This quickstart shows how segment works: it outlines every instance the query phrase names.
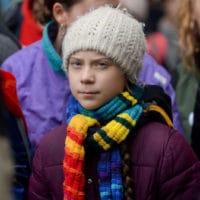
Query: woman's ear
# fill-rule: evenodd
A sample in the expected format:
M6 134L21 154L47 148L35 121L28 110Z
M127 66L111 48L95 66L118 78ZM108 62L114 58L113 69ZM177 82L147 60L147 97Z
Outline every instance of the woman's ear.
M53 15L54 19L58 22L57 23L61 25L62 24L67 24L68 19L68 15L66 10L62 4L57 2L53 5Z

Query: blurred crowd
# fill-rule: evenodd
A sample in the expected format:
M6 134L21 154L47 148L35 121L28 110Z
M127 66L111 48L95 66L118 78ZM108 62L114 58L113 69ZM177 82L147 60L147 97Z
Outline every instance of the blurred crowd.
M79 17L90 10L106 3L116 7L120 2L120 7L126 8L131 15L143 24L146 41L147 51L144 56L143 67L139 74L138 82L142 84L160 85L171 100L171 110L174 127L183 137L199 159L200 155L200 11L200 0L95 0L59 0L0 0L0 99L1 103L0 124L0 200L19 199L27 199L28 185L31 174L32 160L39 144L44 135L65 122L66 106L69 99L70 91L67 78L62 68L62 47L63 38L69 26Z

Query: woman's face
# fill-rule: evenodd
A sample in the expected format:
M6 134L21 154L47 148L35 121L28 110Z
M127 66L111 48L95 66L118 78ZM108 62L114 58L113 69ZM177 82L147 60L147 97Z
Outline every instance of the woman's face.
M198 28L198 32L200 33L200 0L194 0L193 3L194 1L193 8L193 18L197 24Z
M127 8L128 11L136 18L140 21L145 21L147 16L148 16L149 8L149 1L147 0L119 0L121 4L123 7Z
M110 100L117 95L123 92L126 84L126 80L125 76L120 67L114 64L112 61L102 54L98 53L94 51L79 51L70 56L68 63L68 75L71 91L74 96L79 102L83 107L89 110L93 110L98 108Z
M68 25L75 21L77 18L78 17L82 15L90 10L98 7L107 4L111 5L115 7L118 5L118 0L82 0L72 6L67 12L67 19Z

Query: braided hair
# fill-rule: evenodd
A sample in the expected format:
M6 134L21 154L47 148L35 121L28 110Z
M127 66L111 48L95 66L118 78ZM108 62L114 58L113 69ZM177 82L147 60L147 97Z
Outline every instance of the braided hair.
M125 200L133 200L135 199L134 186L134 181L131 175L131 158L130 153L128 149L128 146L126 142L123 142L120 147L120 150L122 158L122 173L124 189L124 196Z

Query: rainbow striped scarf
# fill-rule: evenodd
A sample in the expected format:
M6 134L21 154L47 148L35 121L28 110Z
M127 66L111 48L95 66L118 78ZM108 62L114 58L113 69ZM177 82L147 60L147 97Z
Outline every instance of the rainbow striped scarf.
M89 145L101 152L101 157L98 165L98 169L100 180L99 190L101 199L123 199L123 186L121 174L121 157L118 148L114 148L119 144L126 139L128 135L135 126L143 110L142 105L138 102L138 98L133 96L127 92L123 92L97 110L91 111L85 109L78 104L78 106L69 106L69 108L73 114L69 122L67 129L67 134L65 144L65 154L63 163L64 173L64 181L63 185L64 193L64 200L83 200L85 197L85 182L84 167L85 151L83 143L86 141L88 146ZM91 127L98 127L96 132L88 135L88 129ZM100 125L104 122L109 122L103 126Z

